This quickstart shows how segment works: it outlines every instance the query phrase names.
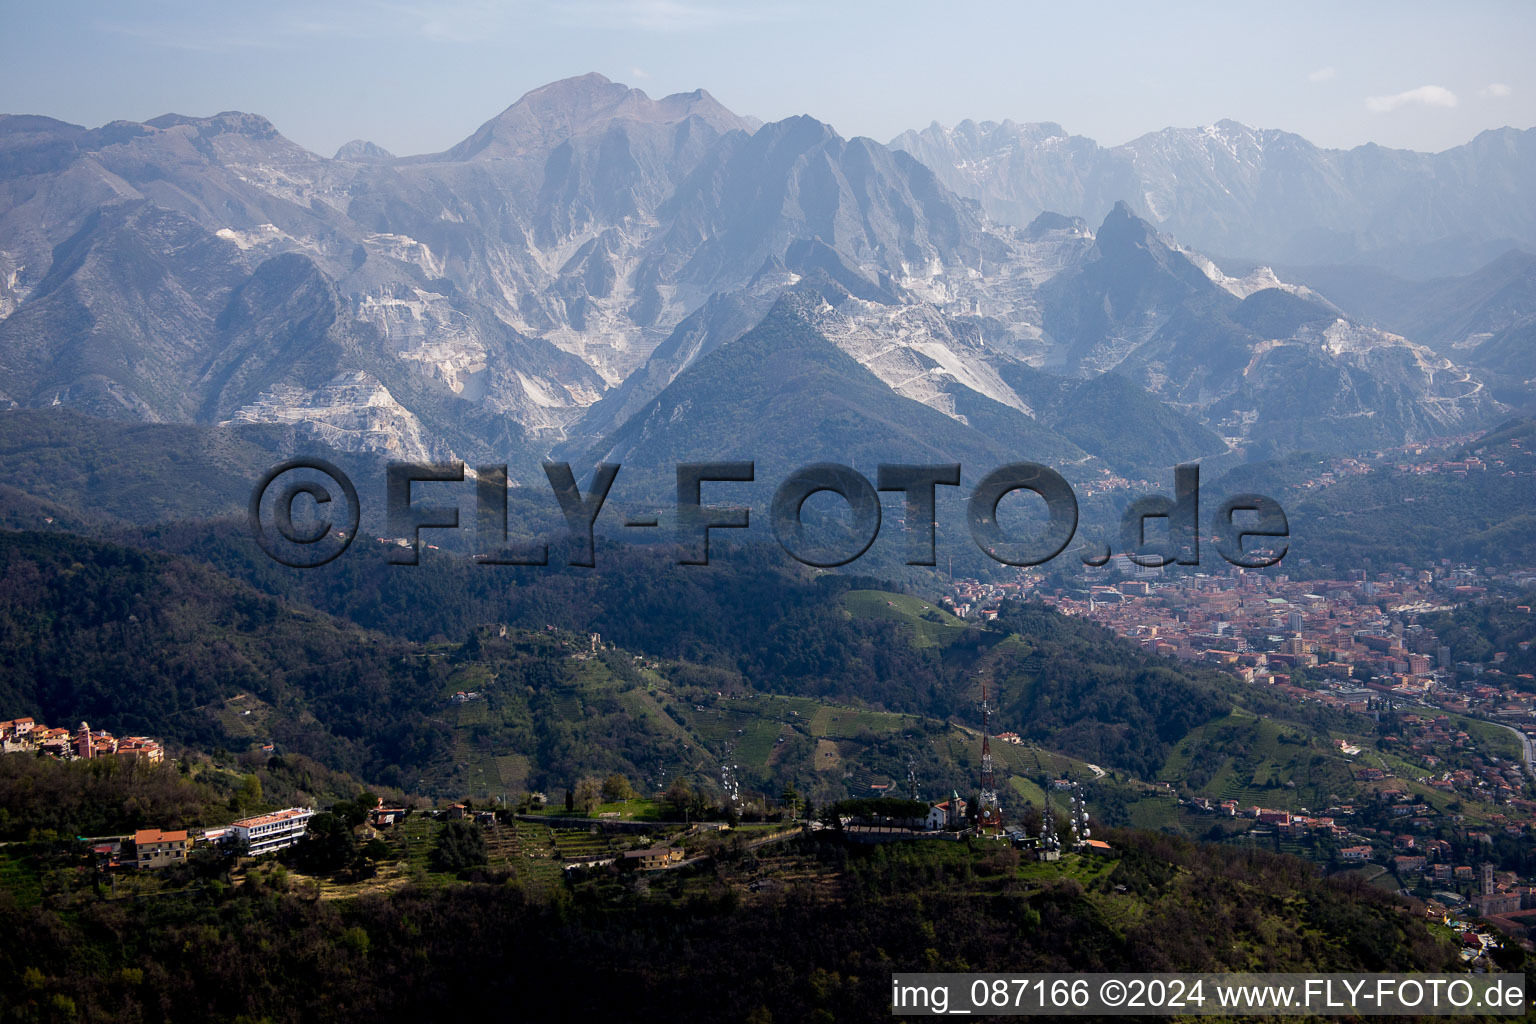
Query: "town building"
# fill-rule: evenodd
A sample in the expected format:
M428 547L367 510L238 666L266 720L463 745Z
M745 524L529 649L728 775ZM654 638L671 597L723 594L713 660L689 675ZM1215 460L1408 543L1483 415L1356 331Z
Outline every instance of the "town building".
M956 791L949 800L931 804L926 821L926 828L931 831L964 827L967 807L967 802L959 797Z
M230 824L228 835L244 854L258 856L280 850L297 843L306 833L309 821L314 813L311 809L295 807L239 820Z
M672 846L658 846L640 850L627 851L623 856L626 863L632 864L643 870L656 870L674 866L683 859L683 849Z
M381 828L400 823L406 818L406 807L385 807L382 798L379 798L376 806L369 811L369 823L375 828Z
M188 834L185 830L163 831L156 829L144 829L134 832L135 865L141 869L157 869L178 864L185 863L189 845Z
M87 722L80 722L74 732L61 728L49 728L28 716L7 721L0 721L0 753L42 753L58 759L89 759L114 755L146 760L152 763L164 762L165 752L159 741L137 735L120 741L105 731L92 730Z
M115 753L120 757L128 757L138 760L142 759L150 763L163 763L165 754L163 747L156 741L148 737L132 736L118 741Z

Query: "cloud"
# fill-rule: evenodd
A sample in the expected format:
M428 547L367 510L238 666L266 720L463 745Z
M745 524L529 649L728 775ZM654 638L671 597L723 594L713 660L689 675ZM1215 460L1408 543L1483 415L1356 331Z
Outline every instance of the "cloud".
M1486 98L1506 98L1510 96L1512 92L1511 88L1507 84L1499 83L1492 83L1480 90L1479 95Z
M1316 83L1327 81L1335 77L1337 70L1333 67L1329 66L1312 71L1307 77L1309 82Z
M1425 85L1392 95L1369 97L1365 102L1367 109L1375 113L1387 113L1404 106L1414 104L1433 107L1450 108L1457 106L1458 100L1455 94L1446 88L1436 85Z
M647 79L651 77L649 73L640 67L632 67L630 73L635 79Z

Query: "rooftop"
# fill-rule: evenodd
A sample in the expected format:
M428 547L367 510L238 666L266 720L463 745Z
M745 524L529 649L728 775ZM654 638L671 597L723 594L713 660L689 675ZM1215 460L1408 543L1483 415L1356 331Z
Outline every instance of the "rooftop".
M238 820L232 823L230 827L242 827L249 828L312 816L313 812L305 808L289 808L283 810Z
M163 831L156 829L143 829L135 831L134 840L136 845L153 844L163 842L186 842L188 834L186 830L168 831Z

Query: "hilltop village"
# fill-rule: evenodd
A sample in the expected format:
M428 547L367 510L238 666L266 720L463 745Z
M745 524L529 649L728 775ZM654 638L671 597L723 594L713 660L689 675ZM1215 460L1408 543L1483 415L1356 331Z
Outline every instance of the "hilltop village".
M0 721L0 753L34 753L61 760L88 759L109 756L119 756L158 764L166 758L164 749L158 740L142 736L131 736L119 739L104 731L91 729L88 723L82 721L73 732L64 728L52 728L29 717Z

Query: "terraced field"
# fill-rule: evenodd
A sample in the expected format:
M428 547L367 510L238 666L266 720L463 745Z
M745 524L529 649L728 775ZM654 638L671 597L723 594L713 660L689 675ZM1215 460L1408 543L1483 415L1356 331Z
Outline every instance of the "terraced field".
M476 743L470 735L462 730L455 733L453 754L460 791L469 795L484 796L496 792L500 785L500 774L494 758L488 749Z
M842 767L841 753L836 743L826 739L817 740L815 758L816 758L815 769L819 772L833 773L841 771Z
M476 741L472 730L474 725L489 723L490 712L486 701L475 701L453 707L444 713L454 723L453 742L449 758L434 765L423 777L424 787L440 792L473 797L485 797L512 793L503 775L504 764L515 771L516 762L505 762L488 747ZM523 776L526 777L527 761L523 758Z
M483 699L462 703L456 706L457 718L457 726L461 728L481 724L489 724L493 718L488 702Z
M765 774L770 771L770 759L780 738L789 736L796 725L804 729L822 706L812 701L803 701L804 715L797 714L798 708L790 706L790 700L753 698L741 699L726 698L703 710L691 709L687 713L690 730L714 751L722 752L728 743L732 751L732 762L747 770Z
M530 767L529 759L523 754L506 754L493 757L498 777L504 791L509 794L515 794L527 790L527 779Z
M569 830L559 833L546 826L524 821L510 824L494 824L483 827L487 848L487 867L494 870L510 871L520 885L532 894L550 895L562 886L562 857L605 849L601 842L583 831ZM391 848L391 861L400 866L389 871L395 878L397 872L418 884L433 885L450 885L456 876L436 871L432 862L432 853L443 824L426 815L413 815L400 825L386 832L385 837Z
M1034 782L1024 777L1016 775L1009 778L1008 783L1012 798L1008 805L1011 810L1020 810L1025 805L1040 807L1044 807L1045 797L1044 791Z
M470 664L457 669L451 676L443 694L444 699L459 691L485 691L494 681L494 677L489 668L478 664Z
M619 701L631 715L650 724L660 731L673 733L687 742L690 735L669 716L654 694L646 690L632 689L621 692L618 696Z
M620 847L613 837L605 833L578 829L566 829L558 828L553 830L553 842L558 856L563 859L582 858L596 856L604 856L615 853Z
M995 742L991 745L995 760L1008 772L1022 774L1031 778L1038 778L1042 776L1059 777L1070 773L1082 778L1093 777L1082 762L1032 746ZM976 757L979 762L980 742L976 740Z
M239 694L210 709L225 733L232 737L255 740L264 740L270 737L271 706L250 694Z
M554 855L555 850L553 830L548 826L519 820L507 827L515 832L518 842L518 851L520 855L529 858L548 858Z
M735 763L766 772L768 768L768 762L778 738L783 734L785 727L775 721L759 719L750 726L743 727L742 732L733 741L733 750Z
M558 861L551 858L526 858L519 862L518 880L531 895L547 898L562 887L563 869Z
M582 713L582 702L579 693L573 690L565 690L550 694L549 698L552 712L559 718L566 721L579 721Z
M386 833L395 860L404 864L408 872L421 876L431 871L431 853L442 825L425 815L412 815L403 822Z
M1154 830L1175 829L1179 826L1179 810L1176 799L1171 796L1165 797L1147 797L1128 806L1128 813L1131 824L1135 827Z
M489 866L510 869L521 886L531 894L548 896L562 886L562 870L551 828L534 823L518 821L511 824L499 824L485 829Z
M753 703L761 705L763 715L790 724L805 725L823 705L814 698L773 695L766 695L753 699Z
M813 737L824 738L854 737L865 731L876 734L899 731L915 724L918 720L915 716L903 715L833 706L822 706L814 713L808 730Z

